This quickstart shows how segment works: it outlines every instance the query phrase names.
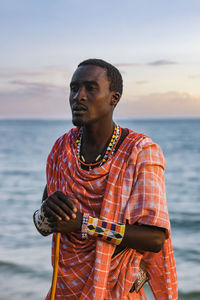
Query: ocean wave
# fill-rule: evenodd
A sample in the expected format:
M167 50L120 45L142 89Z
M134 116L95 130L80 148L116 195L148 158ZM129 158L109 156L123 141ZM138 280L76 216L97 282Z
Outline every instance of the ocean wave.
M187 230L200 228L199 212L188 212L186 213L178 213L170 214L170 220L172 227L176 228L176 229Z
M182 293L184 292L179 292L179 300L196 300L200 299L200 291L193 291L195 292Z
M187 263L191 265L189 266L193 265L195 266L200 264L200 253L198 249L192 249L192 247L188 248L184 247L185 248L179 247L174 246L174 250L176 251L176 256L177 260L180 260L181 258L182 263L182 265L185 260L184 266Z
M197 228L200 228L200 221L198 220L177 220L171 219L171 226L177 229L179 229L183 230L183 229L188 231L189 230L194 229L196 231Z
M49 278L50 276L49 272L45 272L44 270L35 269L31 267L25 265L19 264L13 263L15 262L4 261L0 261L0 266L1 274L13 274L18 275L16 274L30 275L31 278L35 277L38 278Z

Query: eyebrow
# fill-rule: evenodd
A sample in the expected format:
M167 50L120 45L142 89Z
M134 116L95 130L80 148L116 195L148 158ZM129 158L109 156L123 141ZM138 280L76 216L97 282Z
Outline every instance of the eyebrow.
M98 86L98 83L96 81L92 80L90 81L85 81L81 82L81 83L85 85L90 84L97 86ZM70 87L74 85L78 85L80 82L76 81L72 81L70 84Z

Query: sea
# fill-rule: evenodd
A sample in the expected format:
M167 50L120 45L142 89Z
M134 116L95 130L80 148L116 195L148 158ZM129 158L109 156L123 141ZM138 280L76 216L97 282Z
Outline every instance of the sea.
M0 126L0 300L43 300L50 287L52 275L51 258L51 237L43 237L35 229L32 219L33 212L40 206L43 190L46 183L45 167L47 155L56 139L67 131L73 126L70 120L28 120L0 119ZM121 126L149 135L153 141L160 145L164 153L167 165L165 173L169 214L172 228L172 239L178 276L179 294L179 299L200 300L200 118L194 119L136 119L116 120ZM146 288L148 300L154 299L147 285Z

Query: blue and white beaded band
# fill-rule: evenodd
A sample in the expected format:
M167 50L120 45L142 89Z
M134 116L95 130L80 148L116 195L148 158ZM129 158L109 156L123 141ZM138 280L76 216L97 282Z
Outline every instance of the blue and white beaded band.
M88 213L84 213L83 215L82 222L81 233L82 239L86 239L88 237L87 230L89 215Z

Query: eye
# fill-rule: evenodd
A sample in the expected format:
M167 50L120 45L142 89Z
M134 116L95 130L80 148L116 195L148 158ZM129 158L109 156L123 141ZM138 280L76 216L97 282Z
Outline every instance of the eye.
M73 92L77 92L79 88L78 85L73 84L71 85L70 86L70 90Z
M87 91L92 91L96 90L96 86L92 84L87 84L86 87Z

